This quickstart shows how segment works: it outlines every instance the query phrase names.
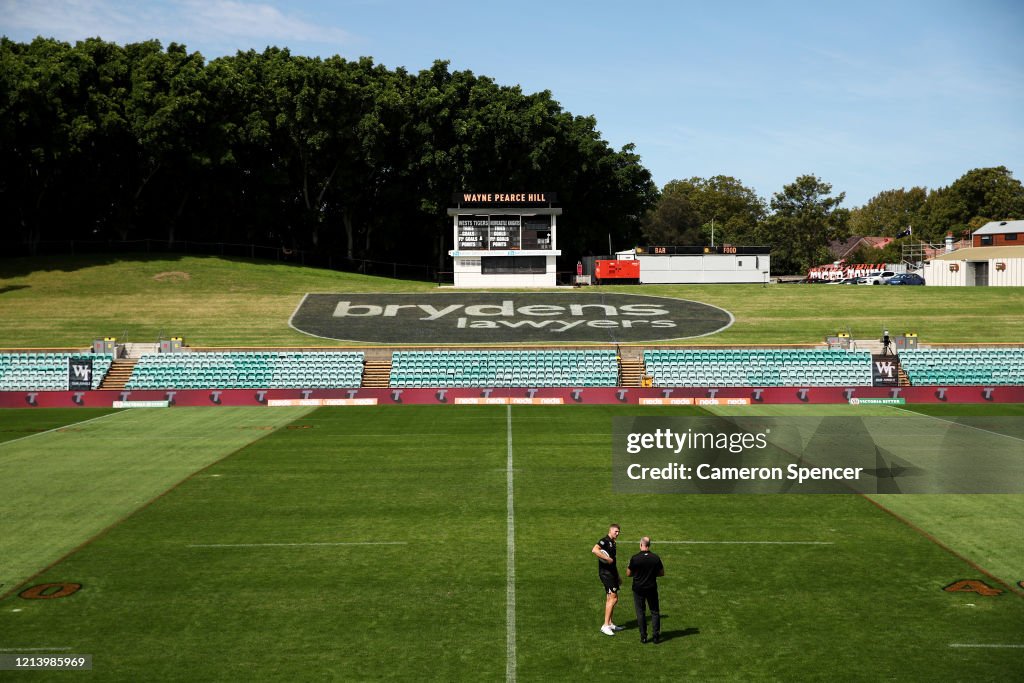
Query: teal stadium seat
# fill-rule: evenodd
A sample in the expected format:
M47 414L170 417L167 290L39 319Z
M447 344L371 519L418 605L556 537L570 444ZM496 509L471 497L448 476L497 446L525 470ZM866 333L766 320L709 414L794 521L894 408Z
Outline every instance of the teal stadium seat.
M68 359L73 358L91 359L93 372L91 379L91 388L98 388L113 362L113 356L109 354L48 352L44 353L30 352L0 354L0 391L63 391L68 389Z
M691 350L656 350L644 351L645 372L653 377L654 386L702 387L707 386L845 386L871 385L870 353L824 350L774 350L738 349L716 350L699 349Z
M483 351L393 351L390 386L398 388L471 386L484 387L549 386L613 386L617 384L618 366L615 352L611 350L536 350L524 351L492 350Z
M901 365L914 385L1024 385L1024 347L1005 348L953 349L910 349L899 352Z
M283 388L353 388L361 385L365 354L361 352L199 352L175 354L146 354L141 357L125 388L132 389L224 388L266 389Z

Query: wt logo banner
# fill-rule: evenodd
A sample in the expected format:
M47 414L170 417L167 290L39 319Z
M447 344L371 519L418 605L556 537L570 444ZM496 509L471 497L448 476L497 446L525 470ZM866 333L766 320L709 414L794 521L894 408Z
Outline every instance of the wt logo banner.
M878 387L897 387L899 379L899 364L896 356L886 355L872 355L872 385Z
M72 391L92 389L93 369L93 359L83 359L69 358L68 365L68 389Z

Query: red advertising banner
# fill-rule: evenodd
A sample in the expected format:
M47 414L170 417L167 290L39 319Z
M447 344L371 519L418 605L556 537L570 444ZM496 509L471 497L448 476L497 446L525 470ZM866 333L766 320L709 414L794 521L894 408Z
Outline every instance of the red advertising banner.
M361 389L194 390L74 391L0 392L0 408L67 407L114 407L115 402L167 402L167 406L259 406L284 401L291 405L382 405L427 404L571 405L749 405L786 404L857 404L862 399L902 399L906 403L1024 403L1024 386L878 387L857 387L685 388L588 387L584 388L513 388Z

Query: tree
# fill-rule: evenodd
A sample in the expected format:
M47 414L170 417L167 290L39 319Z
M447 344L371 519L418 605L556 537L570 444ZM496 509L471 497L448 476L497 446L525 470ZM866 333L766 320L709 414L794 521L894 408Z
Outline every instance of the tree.
M1024 217L1024 187L1019 180L1014 179L1011 172L1004 165L993 168L975 169L968 172L950 186L949 191L958 197L967 209L967 223L976 217L986 220L1012 220Z
M165 51L157 40L121 46L94 38L71 45L41 38L26 46L0 37L0 204L9 241L33 248L43 240L95 237L191 239L261 243L353 259L433 261L443 269L452 223L445 211L457 191L557 191L569 222L559 245L569 258L603 247L609 231L625 242L637 239L640 219L652 205L657 191L631 144L614 151L600 136L595 118L565 112L548 91L530 94L468 71L451 72L444 61L416 75L375 65L371 59L306 58L279 48L242 52L205 64L202 56L172 42Z
M710 243L713 237L716 243L756 242L757 227L766 216L766 204L753 190L742 185L740 181L728 176L719 175L706 179L695 177L686 180L673 180L664 187L658 205L648 214L643 233L652 244L666 244L689 245Z
M44 237L53 237L52 226L60 225L59 213L75 183L71 180L74 150L90 125L82 104L82 92L89 84L82 74L88 67L70 45L50 39L38 38L28 45L15 43L4 37L0 39L0 209L4 214L5 238L13 244L20 242L33 254Z
M692 186L686 181L675 180L668 182L662 190L656 206L645 217L642 228L643 235L649 244L674 245L690 245L699 243L701 230L701 217L692 200Z
M915 232L922 231L925 227L923 210L928 194L926 188L914 187L909 190L903 188L884 191L879 193L864 205L851 211L849 224L850 234L860 236L895 236L914 225Z
M189 53L184 46L172 42L164 51L156 40L125 46L131 85L124 107L125 131L129 137L124 140L124 159L129 162L130 174L124 179L122 204L128 219L120 227L124 239L137 221L165 226L168 241L175 242L177 224L204 168L210 163L205 136L208 104L205 97L205 64L201 53Z
M930 193L923 207L925 227L921 234L922 240L939 242L949 232L960 234L979 227L992 220L1014 220L1024 218L1024 186L1012 176L1012 172L1003 166L991 168L972 169L948 186Z
M831 198L832 186L811 175L797 177L794 183L785 186L781 192L774 194L771 203L772 215L765 221L763 234L772 248L773 270L792 273L804 272L812 266L832 259L827 245L831 240L845 239L848 235L847 224L850 211L839 207L845 197L845 192Z

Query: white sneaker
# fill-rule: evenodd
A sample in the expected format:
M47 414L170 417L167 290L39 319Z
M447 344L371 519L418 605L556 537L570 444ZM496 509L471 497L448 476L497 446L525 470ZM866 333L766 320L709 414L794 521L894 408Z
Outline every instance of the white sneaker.
M613 631L620 631L624 630L624 627L618 626L613 623L609 625Z
M615 632L611 626L605 625L601 627L601 632L605 634L605 635L614 636Z

